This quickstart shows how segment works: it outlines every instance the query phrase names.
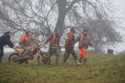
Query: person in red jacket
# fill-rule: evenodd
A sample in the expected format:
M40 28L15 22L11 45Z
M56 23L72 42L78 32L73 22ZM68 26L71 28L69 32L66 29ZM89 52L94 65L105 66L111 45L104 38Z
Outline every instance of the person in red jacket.
M26 31L25 34L23 34L20 38L20 42L19 42L22 47L30 47L32 42L32 41L35 39L31 36L30 31Z
M47 64L49 65L51 61L51 57L54 53L56 56L55 65L58 65L59 61L60 53L61 52L59 43L60 39L60 31L59 30L55 30L54 33L51 34L49 38L45 41L44 45L48 43L49 41L49 50L48 54L49 52L48 57L48 63Z
M84 65L85 63L86 65L87 59L88 54L87 49L89 45L92 46L93 46L91 42L90 38L87 33L87 31L88 30L84 29L79 38L79 42L80 56L79 60L80 64L83 57L84 61Z
M31 36L31 32L27 30L26 30L24 34L22 35L21 35L19 43L22 48L24 48L23 51L24 51L28 50L32 48L32 43L35 39ZM30 55L28 56L27 55L23 57L25 58L29 57L30 56L31 59L33 56L33 54L28 54ZM27 64L28 64L28 60L26 58L25 61L23 61Z
M68 59L70 54L72 54L72 55L74 59L75 63L79 65L80 63L79 64L78 59L76 53L74 49L75 39L75 34L74 36L75 30L74 28L71 28L69 32L67 34L67 39L65 41L65 51L63 59L63 63L65 64L67 60Z

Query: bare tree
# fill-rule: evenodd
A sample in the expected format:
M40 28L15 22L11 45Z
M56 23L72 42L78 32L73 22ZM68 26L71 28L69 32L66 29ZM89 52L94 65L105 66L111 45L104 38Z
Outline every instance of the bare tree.
M109 13L111 14L113 10L115 10L110 1L111 0L8 0L0 0L0 27L3 28L9 28L12 30L20 31L21 30L27 29L31 30L34 35L44 39L44 38L49 36L53 30L54 31L56 29L61 31L61 35L63 35L64 31L69 27L67 26L74 26L79 29L80 29L87 25L89 30L91 31L91 37L93 38L93 42L94 42L96 46L95 49L100 48L104 45L117 42L120 38L119 34L117 33L113 27L115 27L114 25L115 23L113 19Z

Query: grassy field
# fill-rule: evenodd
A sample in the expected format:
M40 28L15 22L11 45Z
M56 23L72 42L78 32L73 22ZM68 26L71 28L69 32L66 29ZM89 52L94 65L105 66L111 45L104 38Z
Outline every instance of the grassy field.
M0 83L125 83L125 56L121 56L103 55L93 55L88 57L88 61L87 65L76 66L74 62L72 57L68 60L67 64L63 65L62 64L61 60L60 59L60 64L59 66L55 66L53 61L55 60L53 58L52 64L48 66L46 65L41 66L37 65L37 63L35 59L32 61L30 61L28 65L24 64L20 65L9 65L5 60L4 62L1 66L0 64Z

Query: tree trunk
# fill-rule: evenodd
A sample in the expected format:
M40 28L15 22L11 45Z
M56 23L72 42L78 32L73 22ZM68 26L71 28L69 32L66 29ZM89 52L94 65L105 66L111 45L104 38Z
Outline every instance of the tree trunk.
M63 31L63 27L65 18L67 12L66 11L66 7L67 1L65 0L57 0L58 8L59 14L58 12L58 17L57 22L55 28L56 30L60 30L62 35Z

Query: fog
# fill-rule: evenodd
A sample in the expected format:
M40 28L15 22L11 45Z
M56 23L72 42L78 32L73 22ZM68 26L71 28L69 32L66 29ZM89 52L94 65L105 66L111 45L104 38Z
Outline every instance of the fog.
M92 40L95 45L95 50L98 51L110 49L112 49L116 52L119 52L125 50L125 42L124 44L125 36L124 38L125 32L124 34L125 28L125 4L125 0L75 0L51 0L53 1L47 0L41 0L43 1L37 0L13 0L0 0L0 35L6 31L10 30L14 32L15 34L12 38L12 39L14 43L19 41L19 37L22 33L24 29L29 29L33 34L36 38L43 42L54 30L60 30L60 35L62 35L61 39L61 43L64 44L64 41L66 37L67 30L72 27L75 27L76 31L76 35L79 35L83 29L87 27L89 34L92 39Z
M115 51L119 51L118 52L125 50L125 0L112 0L114 3L118 8L117 9L116 16L117 16L121 17L118 19L121 21L120 25L121 23L121 27L119 27L118 31L119 31L123 38L123 42L121 43L116 44ZM112 46L111 48L113 48Z

